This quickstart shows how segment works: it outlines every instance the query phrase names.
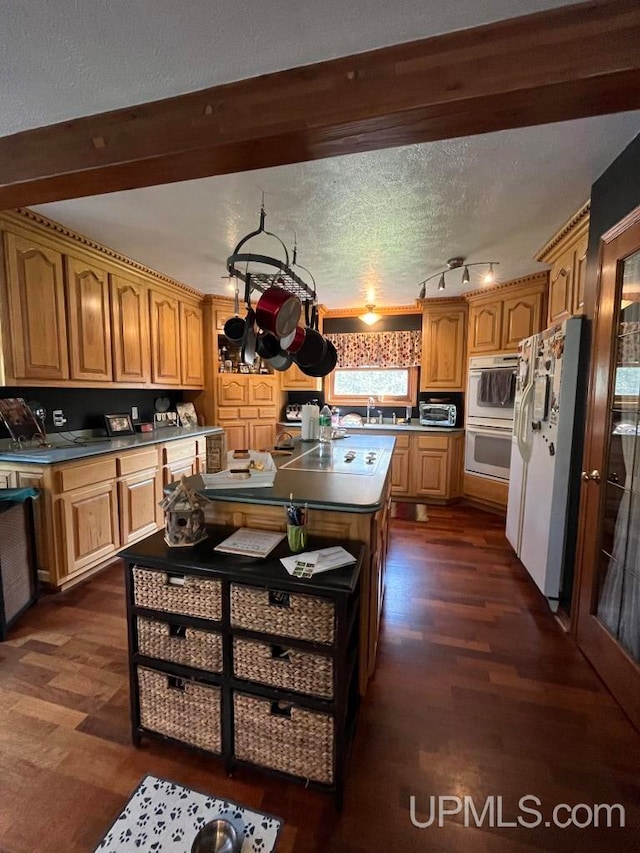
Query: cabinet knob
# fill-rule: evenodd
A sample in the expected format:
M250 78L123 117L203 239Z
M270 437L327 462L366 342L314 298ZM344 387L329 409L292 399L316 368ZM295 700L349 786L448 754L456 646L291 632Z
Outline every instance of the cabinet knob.
M598 470L595 469L589 473L585 471L582 472L582 480L586 482L591 481L598 483L601 481L601 476Z

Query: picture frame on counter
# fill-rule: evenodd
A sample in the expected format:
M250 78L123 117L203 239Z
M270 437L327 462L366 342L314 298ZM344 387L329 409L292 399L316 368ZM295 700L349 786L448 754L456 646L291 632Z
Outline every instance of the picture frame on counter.
M134 430L131 417L127 412L120 414L105 414L104 416L107 435L111 437L115 437L125 435L134 435Z

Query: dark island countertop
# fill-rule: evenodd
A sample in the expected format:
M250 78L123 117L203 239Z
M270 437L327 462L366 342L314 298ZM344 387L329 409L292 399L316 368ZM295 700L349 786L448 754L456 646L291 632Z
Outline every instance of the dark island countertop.
M209 434L222 432L222 428L207 426L194 428L163 428L151 432L113 438L81 438L77 443L71 439L48 448L26 448L19 450L10 450L8 440L0 444L0 462L22 462L32 464L53 464L110 453L121 452L150 445ZM55 441L60 442L60 436Z
M328 451L317 442L304 442L295 438L293 454L289 457L273 457L278 469L273 487L263 488L226 488L207 489L199 475L189 478L188 484L211 500L238 503L280 505L287 504L292 493L295 502L299 504L307 503L310 508L356 513L372 513L381 508L384 502L385 486L396 438L376 434L366 435L355 435L331 442ZM348 451L356 455L351 462L344 461ZM366 462L371 453L374 457L372 463Z

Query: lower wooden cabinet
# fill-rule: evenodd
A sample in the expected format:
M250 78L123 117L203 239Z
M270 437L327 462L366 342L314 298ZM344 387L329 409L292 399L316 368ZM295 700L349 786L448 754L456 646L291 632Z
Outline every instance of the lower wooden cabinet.
M128 545L140 538L155 532L161 520L162 514L158 505L162 498L157 470L149 471L130 475L122 479L118 484L119 494L121 541L123 545Z
M411 449L409 436L396 436L396 445L393 452L391 470L391 494L394 496L408 496L410 492L410 487Z
M418 452L417 466L414 470L414 477L412 493L416 497L432 497L445 498L447 494L447 482L448 454L447 450L422 450Z
M187 549L191 553L168 554L161 532L125 550L129 647L132 740L137 747L143 738L161 737L224 758L228 771L238 764L262 767L335 794L341 802L350 743L355 731L358 707L359 616L368 602L362 585L363 547L353 549L355 564L340 570L340 582L295 579L284 575L278 557L289 551L284 547L255 566L238 569L236 557L215 552L210 548ZM221 541L235 527L218 527L210 532L213 540ZM315 547L335 545L337 540L316 538ZM379 552L387 548L382 533L377 539ZM181 582L168 585L167 574Z
M258 450L274 446L276 431L276 401L278 389L277 378L271 375L253 374L222 374L217 376L217 399L215 420L226 432L228 450L247 448Z
M107 482L90 487L76 490L63 495L58 502L59 539L64 543L65 564L64 562L64 575L72 575L89 564L97 562L110 556L120 547L120 536L118 518L118 504L117 487L115 482Z

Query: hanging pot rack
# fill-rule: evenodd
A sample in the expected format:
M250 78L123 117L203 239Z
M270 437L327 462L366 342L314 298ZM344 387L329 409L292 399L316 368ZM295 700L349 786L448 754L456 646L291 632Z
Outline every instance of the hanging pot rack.
M245 284L245 303L250 304L251 291L255 290L262 294L272 286L279 286L294 295L303 303L316 303L315 281L309 271L305 270L313 282L312 287L291 268L295 264L300 269L305 269L296 263L296 249L294 249L293 262L290 266L289 253L283 241L275 234L265 229L265 210L264 203L261 207L259 227L242 238L236 246L233 252L227 259L227 269L230 276L234 276ZM248 241L263 233L278 240L284 251L284 261L267 255L241 251ZM253 264L272 268L273 272L266 271L254 272L248 268Z

